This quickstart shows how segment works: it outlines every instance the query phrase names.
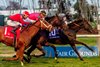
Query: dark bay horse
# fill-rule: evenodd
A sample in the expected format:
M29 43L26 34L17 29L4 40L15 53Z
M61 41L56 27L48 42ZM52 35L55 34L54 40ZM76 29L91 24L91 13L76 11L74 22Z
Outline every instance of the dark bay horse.
M48 43L59 44L63 44L61 45L68 44L73 48L73 49L76 53L80 59L80 60L84 60L83 59L78 52L76 48L75 44L82 44L83 45L92 51L93 51L91 48L84 43L80 42L76 40L76 33L81 29L83 29L91 33L94 33L94 31L90 24L87 20L83 18L79 19L77 19L71 23L67 25L69 26L68 30L64 29L66 28L66 24L62 22L61 24L62 19L61 22L59 19L58 21L59 17L58 16L54 16L49 22L54 26L56 26L61 29L59 31L60 38L49 39L48 37L47 41L44 37L44 40L42 37L44 36L41 36L39 40L36 42L40 43L39 46L34 45L29 49L27 53L28 53L28 56L35 48L35 46L39 48L42 48L42 45L45 45L40 42L45 40L46 40L46 43L44 44L48 45L47 44L49 45L47 46L51 46L51 44L48 44ZM50 34L48 32L45 34ZM43 50L42 52L44 53ZM59 23L57 22L59 21ZM34 41L34 38L33 39ZM31 43L32 45L32 42Z
M23 65L23 58L24 50L30 46L30 44L29 44L33 36L34 37L39 31L39 30L43 29L50 30L52 27L52 25L47 22L47 21L39 19L36 23L32 24L25 28L24 28L20 34L20 36L18 40L16 42L16 49L17 47L16 52L16 57L10 58L6 58L2 60L18 60L18 58L21 62L21 65ZM5 27L4 26L0 26L0 42L1 42L7 45L7 46L11 46L14 47L13 43L13 39L6 37L4 35L5 30L4 29Z

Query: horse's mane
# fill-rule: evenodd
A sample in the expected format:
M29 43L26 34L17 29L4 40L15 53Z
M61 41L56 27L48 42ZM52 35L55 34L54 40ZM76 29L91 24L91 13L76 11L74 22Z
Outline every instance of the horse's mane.
M51 17L47 17L44 19L50 23L50 21L56 16L49 16Z
M44 19L50 23L56 16L58 19L59 21L60 19L58 15L57 13L56 15L48 17L47 17Z
M84 19L80 18L78 19L76 19L69 24L67 25L69 26L73 26L75 22L77 24L82 22Z
M38 19L35 23L27 25L25 28L24 26L21 32L22 33L24 31L28 31L28 29L34 25L34 26L39 27L35 25L39 20Z

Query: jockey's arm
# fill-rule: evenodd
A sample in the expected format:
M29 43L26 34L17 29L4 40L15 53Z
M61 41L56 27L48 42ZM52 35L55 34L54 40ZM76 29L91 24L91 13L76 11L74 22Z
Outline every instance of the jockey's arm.
M35 23L36 21L37 20L32 20L28 18L23 20L25 21L23 22Z
M68 22L66 21L63 22L67 25L68 25Z

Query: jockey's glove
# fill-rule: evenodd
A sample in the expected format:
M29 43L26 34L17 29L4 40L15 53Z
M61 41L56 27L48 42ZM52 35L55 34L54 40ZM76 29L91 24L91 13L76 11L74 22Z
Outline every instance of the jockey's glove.
M27 24L23 24L22 27L27 27L28 25Z
M19 26L22 26L21 22L20 24L19 22Z

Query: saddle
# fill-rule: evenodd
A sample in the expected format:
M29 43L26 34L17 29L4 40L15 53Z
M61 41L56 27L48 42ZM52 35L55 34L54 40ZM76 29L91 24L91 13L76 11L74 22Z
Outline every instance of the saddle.
M5 26L4 31L4 36L8 38L14 39L14 34L10 31L12 31L14 27L10 26ZM19 39L21 28L20 28L16 30L16 35L17 39Z

